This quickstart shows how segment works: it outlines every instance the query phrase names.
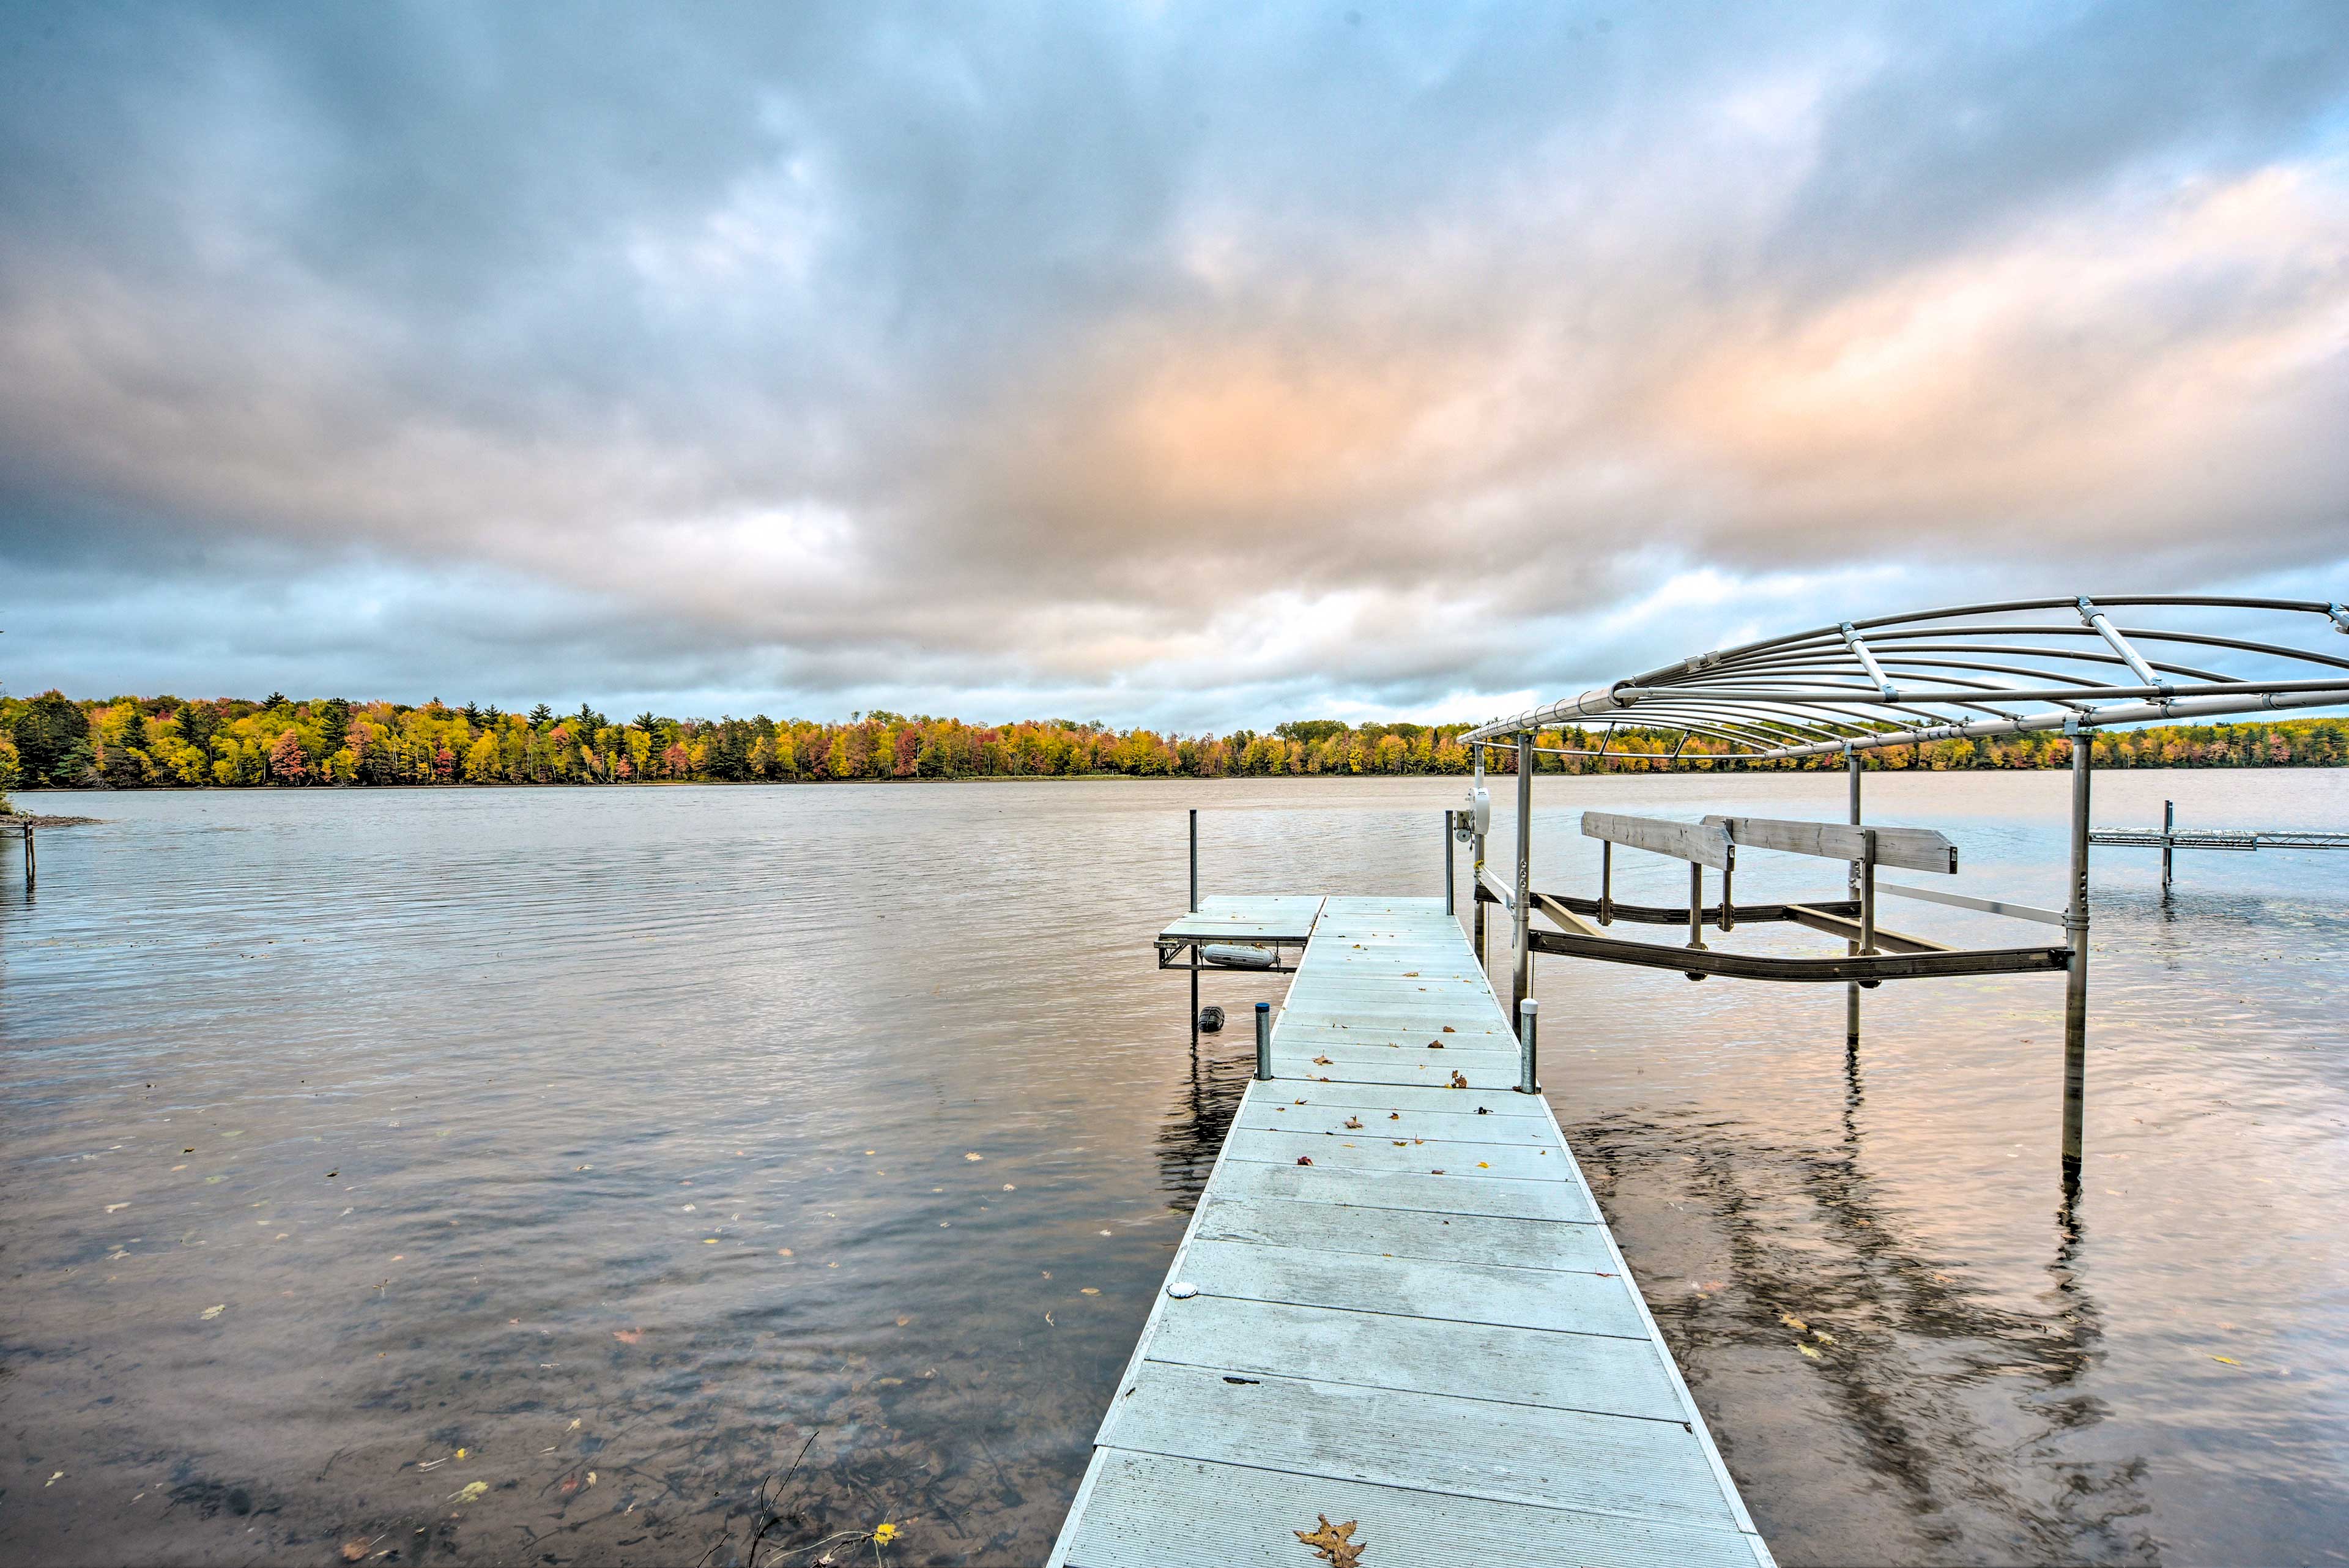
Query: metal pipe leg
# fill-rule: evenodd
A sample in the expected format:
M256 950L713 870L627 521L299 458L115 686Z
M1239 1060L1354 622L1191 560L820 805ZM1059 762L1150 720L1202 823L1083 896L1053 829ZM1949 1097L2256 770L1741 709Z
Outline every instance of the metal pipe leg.
M1516 842L1517 859L1515 887L1513 972L1513 1001L1520 1004L1530 996L1532 989L1532 956L1529 944L1531 824L1532 805L1533 734L1527 731L1517 737Z
M1472 899L1474 947L1480 969L1489 978L1489 960L1487 914L1488 904L1482 889L1482 878L1486 860L1487 835L1480 829L1472 835ZM1480 793L1485 787L1485 747L1480 743L1472 748L1473 773L1471 802L1473 805L1483 798Z
M1198 846L1197 809L1190 808L1188 816L1189 910L1195 915L1199 903ZM1201 1008L1199 991L1199 947L1195 941L1190 950L1190 1010L1192 1044L1195 1049L1198 1040Z
M1859 754L1855 751L1847 753L1848 797L1848 820L1855 826L1862 822L1862 765ZM1861 988L1856 981L1847 984L1847 1047L1857 1045L1861 1034ZM1860 867L1857 861L1847 863L1847 897L1859 898ZM1857 954L1861 950L1858 942L1850 940L1847 944L1847 953Z
M2073 784L2071 805L2070 897L2065 923L2072 948L2066 985L2063 1120L2063 1163L2066 1179L2076 1179L2084 1155L2085 1088L2089 917L2089 826L2091 798L2092 734L2081 729L2073 735Z
M2174 801L2165 800L2162 854L2161 858L2161 894L2166 903L2171 897L2173 879L2174 832Z
M1516 1092L1532 1096L1539 1092L1537 1067L1537 1000L1528 996L1519 1003L1520 1078Z
M1443 814L1444 879L1445 911L1447 918L1456 918L1456 876L1454 843L1454 814L1448 809Z
M1272 1080L1271 1032L1270 1006L1268 1002L1259 1001L1256 1005L1256 1068L1254 1075L1257 1081L1267 1082Z

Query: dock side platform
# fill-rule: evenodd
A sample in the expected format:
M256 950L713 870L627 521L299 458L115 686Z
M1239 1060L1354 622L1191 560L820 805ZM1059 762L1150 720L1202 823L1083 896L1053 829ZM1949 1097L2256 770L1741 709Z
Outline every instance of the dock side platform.
M1095 1450L1050 1561L1061 1568L1304 1567L1322 1559L1299 1535L1351 1521L1343 1547L1380 1568L1460 1568L1463 1564L1766 1565L1772 1563L1542 1096L1516 1094L1517 1042L1459 925L1438 899L1326 898L1272 1035L1274 1078L1251 1082L1095 1440Z

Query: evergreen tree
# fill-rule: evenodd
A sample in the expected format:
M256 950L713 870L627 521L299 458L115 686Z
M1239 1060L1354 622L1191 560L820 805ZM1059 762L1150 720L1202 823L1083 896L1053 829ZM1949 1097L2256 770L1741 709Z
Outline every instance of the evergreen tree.
M90 723L82 708L54 689L32 700L16 720L13 730L23 774L28 784L71 783L89 767L90 754L86 743Z

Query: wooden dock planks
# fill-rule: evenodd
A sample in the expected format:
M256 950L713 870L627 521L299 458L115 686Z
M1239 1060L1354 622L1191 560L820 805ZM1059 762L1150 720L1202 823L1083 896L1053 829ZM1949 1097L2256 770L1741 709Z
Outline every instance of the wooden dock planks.
M1458 925L1435 899L1318 899L1309 944L1273 1035L1274 1080L1250 1084L1167 1279L1196 1293L1158 1296L1096 1438L1096 1450L1050 1561L1066 1568L1180 1568L1206 1563L1308 1565L1316 1560L1293 1532L1353 1519L1364 1564L1454 1568L1458 1563L1767 1564L1770 1560L1543 1099L1516 1094L1516 1042Z

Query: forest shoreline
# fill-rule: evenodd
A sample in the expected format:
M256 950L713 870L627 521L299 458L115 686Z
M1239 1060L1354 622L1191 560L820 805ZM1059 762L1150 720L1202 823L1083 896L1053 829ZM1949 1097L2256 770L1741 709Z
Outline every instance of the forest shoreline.
M1456 778L1464 775L1429 770L1418 773L1142 774L1115 773L998 774L896 777L694 778L401 781L326 784L267 782L234 784L147 784L119 786L101 782L18 786L18 792L85 795L122 794L364 793L612 788L631 789L962 785L1105 783L1137 784L1182 781L1196 784L1349 783L1409 778ZM2250 765L2181 762L2141 763L2114 767L2113 772L2237 773L2285 773L2349 767L2349 762ZM1869 772L1954 775L1987 773L2064 772L2068 758L2035 765L1979 768L1868 767ZM29 815L35 827L98 825L109 819L77 815ZM1641 759L1626 759L1632 765L1594 773L1542 774L1554 777L1623 776L1665 771L1637 764ZM29 814L0 810L0 822L23 823ZM1700 776L1708 770L1685 766L1670 771L1681 776ZM1791 771L1781 767L1746 765L1748 774ZM1740 771L1741 763L1710 771L1723 777ZM1512 777L1507 770L1495 770L1488 778Z
M1475 772L1468 722L1288 721L1264 731L1184 733L1053 718L993 725L882 711L855 713L848 723L796 719L676 719L647 713L616 721L585 707L573 714L380 701L150 698L78 701L54 691L28 700L0 697L0 796L12 788L418 787L679 783L966 782L1007 778L1465 776ZM2098 768L2330 766L2349 763L2349 718L2158 725L2094 732L2094 760ZM1565 775L1676 771L1713 764L1744 772L1840 770L1840 756L1751 759L1717 738L1656 726L1618 724L1602 732L1564 725L1535 736L1537 771ZM2058 734L2034 731L2007 735L1945 737L1870 752L1870 771L2021 771L2069 766L2072 742ZM1507 750L1485 753L1488 774L1508 776L1516 757Z

